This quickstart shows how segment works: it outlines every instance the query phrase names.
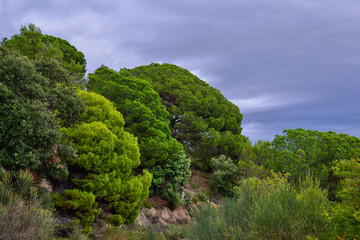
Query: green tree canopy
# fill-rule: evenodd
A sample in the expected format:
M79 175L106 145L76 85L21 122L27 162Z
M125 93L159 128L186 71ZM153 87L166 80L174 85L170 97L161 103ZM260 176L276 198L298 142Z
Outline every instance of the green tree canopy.
M143 79L151 83L160 96L163 104L171 114L169 118L172 134L178 141L184 145L186 152L196 159L200 159L204 168L208 168L210 159L215 156L219 156L223 154L233 159L238 159L241 153L243 142L247 141L241 134L241 129L242 114L240 114L238 107L226 99L219 91L186 70L175 65L169 64L153 64L146 66L142 66L131 69L121 69L119 73L123 76L131 76Z
M72 154L72 148L63 141L59 123L62 122L65 126L75 122L83 107L80 100L72 86L73 79L56 60L40 58L32 60L17 53L5 47L0 46L0 148L0 164L7 169L16 170L28 168L41 174L46 174L52 176L66 172L66 166L62 161L62 156L67 156Z
M116 107L123 115L125 119L125 128L139 139L139 143L141 154L141 165L146 168L151 168L159 164L163 164L169 159L171 159L182 150L182 146L175 139L171 137L171 132L169 128L169 114L161 103L161 100L158 94L148 82L134 77L123 77L118 73L104 66L96 70L94 74L89 74L88 90L96 92L104 96L114 103Z
M89 74L88 90L101 94L113 102L117 109L123 114L125 121L125 129L135 135L139 140L139 146L141 154L141 167L149 169L154 175L152 186L155 191L176 205L180 201L174 201L178 198L178 193L182 191L181 186L185 185L187 179L190 175L189 167L190 163L190 159L186 158L182 152L183 148L181 144L171 136L168 117L170 115L162 104L161 99L150 83L135 77L126 77L122 76L117 72L106 67L102 66L96 70L94 74Z
M300 129L290 129L284 130L284 135L276 135L272 143L274 157L264 162L265 166L279 172L289 172L296 178L308 171L312 172L314 176L319 178L324 181L328 180L333 161L339 159L348 159L360 157L360 139L346 134L338 134L331 131L327 132L323 132L312 130L306 130L298 128Z
M86 70L86 61L83 53L79 51L67 41L63 39L48 35L43 35L40 29L33 24L29 24L28 27L24 26L20 28L20 33L13 36L9 39L4 38L2 45L18 51L23 55L33 59L39 56L39 55L48 58L53 58L58 60L62 64L64 68L68 70L72 75L76 75L79 79L85 74Z
M57 205L66 209L72 209L78 198L73 196L87 195L90 199L95 196L94 200L89 204L87 208L77 210L88 211L83 219L83 225L91 225L94 215L99 213L92 209L95 207L94 202L98 202L103 206L110 209L114 215L111 219L114 223L121 224L125 222L132 223L136 218L143 201L148 197L152 176L150 173L145 170L142 175L132 175L132 170L140 165L140 154L136 137L124 130L124 119L120 112L117 111L111 102L101 95L84 91L79 91L78 93L86 106L85 111L80 117L81 123L68 128L65 131L68 136L70 141L74 144L78 156L68 159L71 179L75 186L75 190L62 197L58 198ZM66 204L68 200L71 204ZM67 200L67 196L71 198Z

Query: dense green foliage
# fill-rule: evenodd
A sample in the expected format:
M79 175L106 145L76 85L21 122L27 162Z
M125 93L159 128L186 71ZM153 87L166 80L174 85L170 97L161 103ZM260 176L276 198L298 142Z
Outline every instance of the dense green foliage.
M169 122L167 119L169 114L161 103L161 100L158 94L148 82L134 77L123 77L118 73L103 66L96 70L94 74L89 74L89 81L87 85L89 91L94 91L104 96L113 102L117 109L123 114L125 121L125 129L138 137L141 154L141 165L146 168L151 168L159 164L163 164L169 159L171 159L182 150L182 146L175 139L171 137L171 132L169 128Z
M211 167L214 169L213 176L210 182L210 187L213 191L221 194L225 196L231 196L233 193L233 188L240 176L240 170L234 162L229 158L227 158L223 155L219 156L221 157L216 158L212 158L210 162Z
M336 195L340 198L340 202L334 204L333 215L332 221L334 225L334 229L337 236L342 237L346 237L346 239L360 239L360 171L360 159L351 159L349 160L344 160L336 161L334 168L333 166L334 175L341 178Z
M149 81L160 96L163 104L171 114L169 118L172 135L184 146L186 153L190 155L193 159L198 160L198 166L205 169L209 169L209 162L212 157L219 156L223 154L233 159L239 158L243 144L246 140L241 134L241 126L242 116L239 111L238 107L229 101L217 90L195 76L188 71L177 66L169 64L151 64L146 66L137 67L133 69L121 69L119 73L123 76L133 76Z
M81 77L85 74L86 68L86 61L83 54L79 51L67 41L63 39L48 35L43 35L40 29L33 24L29 24L28 27L24 26L20 28L20 34L15 35L10 38L12 39L3 39L2 45L12 49L20 52L21 54L33 59L40 56L47 58L52 58L58 60L62 65L66 69L72 74Z
M62 196L58 197L57 206L66 209L79 209L76 213L81 219L83 224L89 232L95 216L99 213L96 207L95 202L100 203L111 210L114 215L109 220L117 224L128 223L132 223L138 215L138 211L141 206L143 201L148 197L152 175L146 171L141 175L132 175L132 169L137 167L140 163L140 155L137 140L133 135L124 130L124 121L122 115L116 110L111 102L102 96L95 93L91 93L83 91L78 92L86 107L84 112L80 117L81 123L68 128L64 130L69 137L69 139L75 146L78 156L68 160L70 167L70 175L76 189L64 193ZM90 200L81 204L82 198Z
M240 160L247 162L252 162L258 165L263 165L266 161L271 160L274 158L274 147L273 149L271 143L272 142L259 140L258 142L253 145L249 142L246 143L243 148L242 151L241 155Z
M206 239L302 239L320 237L325 237L328 231L329 221L326 215L326 207L328 203L325 192L319 186L319 182L313 181L309 178L303 180L296 189L282 177L276 177L271 179L261 180L254 178L242 181L237 189L236 197L225 200L217 210L211 206L204 206L196 216L194 223L190 230L189 239L199 240Z
M161 103L161 99L158 94L149 83L138 78L130 77L123 77L118 73L104 66L96 70L94 74L89 74L89 81L87 85L89 91L93 91L101 94L113 102L117 109L123 114L125 121L125 129L136 136L139 140L139 145L141 156L141 168L147 168L154 176L152 186L153 190L169 201L170 205L175 206L179 203L179 197L178 193L182 193L182 188L186 183L187 179L190 175L189 167L190 165L190 159L186 158L182 153L183 146L175 140L171 135L168 118L169 114L166 109Z
M332 166L332 162L337 159L347 159L360 157L360 139L346 134L338 134L332 131L326 132L322 132L313 130L295 129L284 130L284 135L277 135L271 144L274 152L274 157L264 162L265 166L278 172L289 172L295 178L302 175L310 171L317 177L324 181L328 180L330 169Z
M155 189L159 192L162 197L168 200L169 206L172 208L177 207L180 203L182 197L178 195L183 193L183 188L188 182L188 180L191 175L191 171L189 170L191 162L190 158L187 158L184 152L180 152L180 153L174 156L174 158L168 160L164 165L160 166L156 166L150 170L153 174L153 180L152 184Z
M55 232L57 223L51 211L51 206L50 197L46 190L36 186L32 182L32 177L28 171L21 171L17 174L12 174L3 170L0 174L0 239L18 239L31 240L38 239L51 240L55 238Z
M84 227L82 231L85 233L90 233L92 229L91 225L95 219L95 217L99 215L101 211L101 208L97 208L97 203L95 202L95 198L94 194L88 192L84 192L77 189L73 189L69 190L67 188L62 195L55 195L55 200L56 206L73 214L80 218L80 224Z
M38 58L32 60L20 55L13 51L3 47L0 47L0 149L0 165L7 169L16 170L27 168L36 171L40 174L46 174L53 177L66 174L66 165L62 160L62 156L68 156L73 154L71 147L63 141L59 123L61 122L65 125L71 124L77 121L77 117L83 108L80 100L71 84L75 81L62 67L57 61Z

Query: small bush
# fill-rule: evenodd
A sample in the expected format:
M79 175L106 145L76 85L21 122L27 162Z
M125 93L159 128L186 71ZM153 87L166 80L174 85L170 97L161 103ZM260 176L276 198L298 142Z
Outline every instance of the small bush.
M81 225L84 227L83 232L86 233L90 233L92 228L92 224L96 216L100 215L101 209L96 209L97 205L95 201L95 196L91 193L89 193L75 189L70 190L66 189L62 195L55 195L55 202L56 206L69 211L74 211L75 215L79 217Z
M123 229L117 227L114 227L110 228L101 233L101 235L96 239L101 240L141 240L141 239L138 235L138 234L131 231L127 231Z
M13 177L8 173L2 169L2 175L0 181L0 239L20 239L24 240L43 239L54 239L56 222L51 211L43 207L41 203L42 201L39 197L37 187L27 180L31 179L29 172L22 171Z
M233 188L237 181L240 174L240 171L237 165L233 163L233 162L230 158L226 158L226 156L222 155L220 157L211 159L210 164L213 170L214 170L213 177L210 181L209 184L210 188L215 192L217 192L225 196L231 196L233 193Z
M147 209L151 209L153 206L153 205L150 201L146 200L145 200L143 204L145 208L146 206Z
M196 203L200 201L201 202L206 202L209 198L206 194L205 192L198 192L200 193L196 193L192 198L192 202L196 204Z
M166 239L167 240L178 240L186 238L187 234L187 226L185 225L176 225L170 224L170 226L169 224L165 230L164 235Z

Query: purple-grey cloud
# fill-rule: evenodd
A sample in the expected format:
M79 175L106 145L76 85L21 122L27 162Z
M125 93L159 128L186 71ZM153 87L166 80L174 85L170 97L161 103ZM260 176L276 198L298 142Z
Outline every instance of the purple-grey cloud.
M117 70L123 67L129 68L154 62L165 62L174 63L188 69L218 89L230 100L237 104L244 115L244 134L249 136L251 140L270 139L284 129L297 127L344 132L360 137L360 80L360 46L358 42L360 38L360 2L353 0L294 0L290 1L278 0L269 1L265 0L227 0L223 1L203 0L166 1L162 0L147 1L143 0L106 1L32 0L0 0L0 23L1 37L8 37L17 33L20 26L35 23L45 33L66 39L84 53L87 60L89 73L104 64Z

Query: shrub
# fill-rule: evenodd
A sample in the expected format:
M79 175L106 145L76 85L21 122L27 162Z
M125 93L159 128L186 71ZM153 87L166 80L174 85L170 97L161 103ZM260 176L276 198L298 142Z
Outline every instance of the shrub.
M195 217L195 221L190 230L189 235L189 239L298 239L306 239L306 237L324 237L329 231L329 223L326 210L328 203L326 192L319 187L319 181L313 181L311 177L300 180L300 184L295 187L287 182L284 176L275 175L274 178L269 178L262 180L255 178L251 178L247 180L243 180L236 189L235 197L224 200L217 210L209 206L203 207Z
M55 228L57 223L53 216L52 212L41 205L42 201L41 196L46 194L39 194L38 188L31 184L31 175L27 172L21 172L12 177L10 173L3 170L0 182L0 239L22 239L26 240L41 239L54 239L55 233Z
M166 228L164 234L166 240L178 240L186 238L187 234L187 226L185 225L178 225L168 224Z
M101 233L101 235L96 239L103 240L141 240L137 233L131 232L133 231L128 231L117 227L114 227L110 228Z
M360 159L351 159L347 160L335 161L335 166L333 167L334 175L341 178L336 194L336 195L341 201L333 204L332 221L334 229L335 235L342 237L344 236L348 239L360 239L360 170Z
M188 236L190 240L208 240L210 239L215 240L222 239L224 238L222 232L221 228L222 226L220 225L218 213L216 209L209 205L206 205L201 207L199 212L195 214L195 221L190 227L189 232L189 236Z
M90 233L92 228L91 226L96 216L100 215L101 209L97 209L97 203L95 203L95 196L91 193L81 191L77 189L68 190L67 188L62 195L55 195L56 202L56 206L57 206L65 210L71 211L75 213L80 219L80 223L84 228L84 233Z
M211 168L214 170L213 177L210 181L209 185L212 190L226 196L228 196L232 195L233 191L233 187L238 179L240 174L239 168L233 162L230 158L226 158L226 156L222 155L220 157L216 158L212 158L210 162Z
M170 207L174 209L180 204L182 199L180 195L183 194L183 188L188 182L189 177L191 176L191 172L189 169L191 162L190 158L187 158L183 151L178 154L175 154L174 158L167 161L164 165L155 167L150 170L153 174L152 188L156 190L163 198L167 200Z
M196 204L198 201L202 202L206 202L209 198L204 191L200 192L199 192L194 195L191 200L192 200L192 202Z

